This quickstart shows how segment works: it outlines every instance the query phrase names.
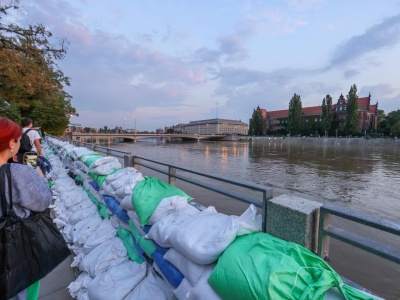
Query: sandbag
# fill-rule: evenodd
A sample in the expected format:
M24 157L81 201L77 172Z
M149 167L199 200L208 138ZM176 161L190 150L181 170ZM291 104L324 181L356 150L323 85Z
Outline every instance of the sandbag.
M186 205L181 209L177 210L174 212L166 216L151 226L151 229L145 237L154 240L158 244L164 247L168 248L172 247L168 240L169 236L176 230L180 227L183 222L192 217L200 213L198 209L190 205Z
M198 264L209 264L215 262L230 243L235 239L239 232L242 234L261 230L256 221L256 209L253 204L240 216L230 216L207 209L184 221L177 229L173 231L167 239L172 246L174 248L192 261Z
M138 182L135 187L132 194L132 198L133 206L135 209L141 222L141 225L146 225L150 217L159 204L162 200L162 199L174 196L179 196L186 197L188 201L194 199L181 190L156 178L145 176L145 180Z
M85 256L84 256L79 264L79 269L88 273L93 278L103 272L107 270L113 266L123 262L123 261L127 260L127 252L120 238L115 237L99 245Z
M139 284L146 276L147 269L146 264L139 264L131 261L127 261L117 265L95 277L91 282L87 289L89 299L94 300L101 300L106 299L121 300Z
M335 286L349 299L373 299L365 294L344 284L340 276L322 259L302 246L276 238L266 233L254 233L237 237L233 243L228 247L219 259L218 263L207 281L222 299L258 299L261 295L265 299L311 299L322 300L327 290Z

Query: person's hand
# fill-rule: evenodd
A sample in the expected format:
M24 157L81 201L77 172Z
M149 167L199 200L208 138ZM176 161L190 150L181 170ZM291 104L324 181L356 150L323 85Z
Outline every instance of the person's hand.
M44 177L44 175L42 171L39 166L36 166L36 170L41 177Z

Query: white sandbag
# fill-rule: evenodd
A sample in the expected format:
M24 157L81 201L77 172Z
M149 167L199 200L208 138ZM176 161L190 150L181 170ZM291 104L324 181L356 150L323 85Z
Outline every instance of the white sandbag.
M111 268L95 277L90 284L87 290L89 299L94 300L101 300L106 299L121 300L139 284L146 276L147 270L146 263L140 264L128 260Z
M80 221L89 217L95 214L97 214L97 209L96 205L94 205L87 208L75 212L70 215L68 220L69 224L70 224L74 225Z
M137 182L132 183L132 184L120 187L119 189L115 191L114 195L116 199L122 199L127 195L132 195L133 190L136 185Z
M67 211L73 213L80 210L87 208L95 204L88 198L68 208Z
M190 292L186 295L186 299L191 300L199 300L203 299L212 300L221 300L221 299L215 292L209 284L208 279L210 275L213 270L213 267L209 266L207 266L204 270L200 277L199 281L197 283Z
M106 157L101 157L94 162L91 166L90 169L94 169L99 166L110 163L117 162L118 162L118 159L116 157L110 156L104 156Z
M75 147L70 151L70 155L72 159L77 160L78 160L79 157L84 154L89 154L87 153L93 152L91 150L85 147Z
M181 300L186 299L187 299L187 296L193 288L193 287L189 281L185 278L184 278L179 286L173 292L177 299Z
M115 265L119 264L126 260L127 260L127 252L125 248L121 239L117 237L115 237L99 245L91 251L85 256L83 258L79 265L79 269L82 271L88 272L92 278L109 269Z
M72 298L77 298L87 291L87 287L88 287L92 280L92 279L87 272L82 272L76 279L75 281L71 282L68 286L69 293Z
M61 194L60 195L60 199L64 204L66 208L67 209L72 206L76 205L78 203L85 200L89 200L88 196L87 195L82 189L83 188L79 188L73 190L64 192Z
M243 213L240 217L236 216L230 216L212 211L205 210L194 216L186 220L175 230L171 232L168 241L174 248L185 256L190 260L198 264L210 264L216 261L222 253L236 237L238 230L249 233L251 232L260 231L260 228L256 228L256 209L252 204L247 211Z
M167 215L173 212L174 211L182 209L184 206L188 205L187 199L186 197L178 196L171 196L173 197L164 198L159 204L149 219L147 223L147 225L152 225Z
M179 252L175 248L171 248L164 254L164 259L168 261L176 267L184 276L184 278L188 280L193 287L198 281L206 266L207 265L202 265L194 263Z
M156 275L152 269L145 278L126 296L125 300L139 300L137 299L144 300L169 300L159 286L159 283L156 278Z
M127 210L134 210L133 204L132 201L132 193L125 195L121 201L120 202L121 207L126 209Z
M86 255L88 253L96 247L101 244L115 237L117 229L111 224L110 220L106 219L101 222L101 223L96 229L95 231L90 234L83 246L83 251Z
M181 209L177 210L166 216L154 224L152 226L145 238L153 239L157 243L161 246L168 248L172 247L168 240L169 236L180 227L182 223L196 215L200 213L198 209L190 205L186 205ZM212 209L211 207L206 209Z
M114 173L108 176L107 176L106 180L107 184L109 184L120 177L125 175L128 174L133 174L139 171L132 167L128 167L126 168L121 169Z
M144 179L141 173L137 172L135 173L129 173L122 176L121 176L115 180L110 183L114 190L117 190L123 186L130 185L133 183L143 180L145 180Z
M92 232L96 231L96 230L102 222L101 218L98 214L94 214L94 215L75 224L70 234L72 238L72 242L76 245L81 245L85 244L86 240L90 236Z
M115 171L117 169L121 168L121 164L119 162L116 158L114 158L115 160L102 164L98 166L91 170L94 174L101 175L108 175ZM100 157L99 161L101 159Z
M108 183L104 182L101 187L100 192L101 194L110 196L114 197L115 191L112 187L111 184L106 184Z

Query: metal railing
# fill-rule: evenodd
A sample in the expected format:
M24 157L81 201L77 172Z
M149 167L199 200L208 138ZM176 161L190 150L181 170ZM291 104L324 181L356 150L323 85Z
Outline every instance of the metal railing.
M162 162L131 154L131 153L83 142L74 141L73 144L77 146L84 146L93 151L105 154L108 156L115 156L124 159L124 167L134 166L140 172L141 166L168 176L168 184L175 185L177 179L188 183L223 195L247 204L252 204L262 210L262 228L265 233L266 231L267 205L267 201L273 197L273 192L272 188L251 182L250 181L238 180L221 176L217 176L212 174ZM261 193L261 197L256 198L249 196L249 193L240 193L224 187L210 184L210 182L205 183L200 180L196 180L192 177L187 175L192 175L197 176L201 179L211 179L217 182L227 184L232 187L238 187Z
M332 215L376 229L382 232L388 233L400 237L400 224L395 223L387 220L376 218L363 214L329 204L324 204L320 209L320 215L318 241L318 255L327 259L329 258L329 245L330 237L378 256L389 260L398 264L400 264L400 249L373 240L367 237L344 230L331 224L331 217Z

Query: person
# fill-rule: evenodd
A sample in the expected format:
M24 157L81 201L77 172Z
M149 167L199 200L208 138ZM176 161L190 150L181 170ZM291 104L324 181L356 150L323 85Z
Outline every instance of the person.
M10 168L12 182L13 208L15 212L19 217L24 218L29 216L31 211L41 212L47 209L51 203L52 199L52 194L47 182L39 168L34 169L26 165L15 163L11 163ZM20 126L6 117L0 117L0 167L8 162L8 160L15 158L15 154L19 151L20 139L22 135L22 130ZM40 282L37 282L10 299L15 300L26 299L27 294L38 296ZM8 204L10 200L7 192L5 193ZM3 216L1 205L0 206L0 217ZM6 177L6 182L5 187L8 183Z
M32 148L29 152L36 152L38 156L43 156L42 151L41 145L40 140L41 142L41 137L37 131L35 130L30 130L27 134L31 142ZM32 119L28 118L24 118L21 120L22 128L23 126L22 131L24 132L30 129L32 129L33 123ZM23 159L24 153L18 153L17 155L19 163L23 163Z

